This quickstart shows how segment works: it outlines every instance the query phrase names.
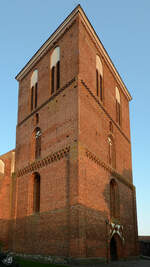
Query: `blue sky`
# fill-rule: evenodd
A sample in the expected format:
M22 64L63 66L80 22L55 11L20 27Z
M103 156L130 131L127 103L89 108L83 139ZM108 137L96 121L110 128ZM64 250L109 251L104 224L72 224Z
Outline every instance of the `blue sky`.
M113 62L131 94L133 98L130 104L130 120L131 126L132 148L133 177L137 192L138 227L140 235L150 235L150 152L150 141L149 137L150 127L150 105L149 101L150 95L150 88L149 84L150 70L149 64L150 60L150 0L128 0L124 1L116 0L80 0L82 1L74 0L28 0L24 1L16 0L1 0L0 7L0 84L1 91L0 106L0 130L0 154L5 153L15 147L15 136L17 120L17 111L18 85L15 79L16 75L71 11L80 3L98 35Z

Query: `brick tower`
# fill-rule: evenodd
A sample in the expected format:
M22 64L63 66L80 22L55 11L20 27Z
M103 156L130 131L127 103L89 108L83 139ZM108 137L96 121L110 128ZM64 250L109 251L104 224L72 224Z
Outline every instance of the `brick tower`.
M79 4L43 45L16 77L19 83L18 121L16 139L15 176L13 180L13 200L12 215L14 231L12 242L12 247L14 251L27 253L71 256L77 258L96 257L107 259L124 258L137 255L137 225L135 188L132 182L131 148L129 114L129 103L131 96L81 7Z

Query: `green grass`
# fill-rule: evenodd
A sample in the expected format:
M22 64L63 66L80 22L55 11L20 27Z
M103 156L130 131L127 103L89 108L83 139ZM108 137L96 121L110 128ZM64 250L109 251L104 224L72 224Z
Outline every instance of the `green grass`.
M45 263L35 262L28 260L23 259L18 257L16 257L16 261L20 264L21 267L31 266L32 267L69 267L67 266L66 266L62 264L63 265L53 264L49 264L51 263L47 264Z

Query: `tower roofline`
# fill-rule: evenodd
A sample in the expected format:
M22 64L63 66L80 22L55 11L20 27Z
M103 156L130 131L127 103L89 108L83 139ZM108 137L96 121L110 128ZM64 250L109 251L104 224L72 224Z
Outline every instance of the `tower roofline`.
M58 37L62 32L68 25L79 11L79 10L81 7L82 6L78 5L77 6L67 17L58 27L52 34L45 42L37 51L32 57L29 61L17 75L15 78L18 81L20 81L29 70L29 69L33 67L33 66L45 52L49 47L51 47L56 38L58 38Z
M99 47L100 47L105 59L109 64L113 71L120 85L129 101L133 99L132 98L127 88L118 72L108 54L100 40L98 36L90 22L80 4L76 6L76 7L67 17L54 32L47 40L39 49L33 56L20 72L18 73L16 77L15 77L17 81L20 81L34 65L53 44L54 42L55 44L55 39L59 37L68 25L74 18L79 12L81 16L89 30Z

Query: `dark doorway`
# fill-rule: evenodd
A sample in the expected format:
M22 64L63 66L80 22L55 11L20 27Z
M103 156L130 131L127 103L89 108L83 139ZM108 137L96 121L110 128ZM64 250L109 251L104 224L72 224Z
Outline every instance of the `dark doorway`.
M112 261L116 261L118 259L117 254L117 244L114 236L113 236L110 243L110 257Z

